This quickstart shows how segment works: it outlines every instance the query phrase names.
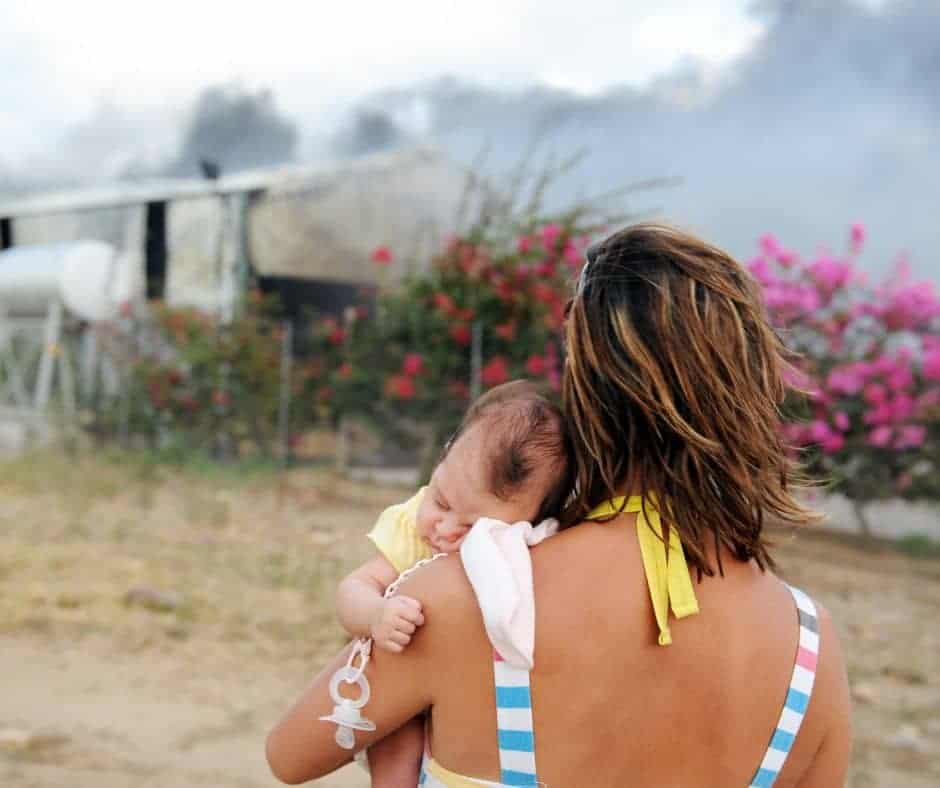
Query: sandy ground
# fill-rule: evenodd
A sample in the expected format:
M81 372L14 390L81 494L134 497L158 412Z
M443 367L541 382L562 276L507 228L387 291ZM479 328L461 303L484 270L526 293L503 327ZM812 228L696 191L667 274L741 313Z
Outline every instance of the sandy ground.
M325 657L343 642L330 613L330 596L338 576L365 554L362 533L380 508L401 496L401 491L342 481L321 473L297 472L279 481L269 476L162 471L144 463L64 459L45 455L0 467L0 786L7 788L183 788L187 786L254 788L276 785L263 760L263 735ZM807 533L785 540L778 551L785 575L828 605L842 632L855 699L856 744L850 781L852 788L925 788L940 784L940 559L908 557L882 545L864 545L842 536ZM368 785L359 767L350 767L317 784L348 788Z

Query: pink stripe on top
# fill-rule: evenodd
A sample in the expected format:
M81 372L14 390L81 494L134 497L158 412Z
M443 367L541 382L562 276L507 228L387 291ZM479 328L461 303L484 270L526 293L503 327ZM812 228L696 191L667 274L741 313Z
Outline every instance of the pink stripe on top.
M797 656L796 663L810 671L815 671L818 660L818 654L810 651L804 647L800 647Z

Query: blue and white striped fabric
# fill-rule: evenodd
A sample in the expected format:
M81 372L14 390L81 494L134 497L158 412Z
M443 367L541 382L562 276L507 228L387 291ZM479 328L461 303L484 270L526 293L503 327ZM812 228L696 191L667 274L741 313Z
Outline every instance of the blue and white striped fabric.
M538 786L534 747L534 735L529 672L509 665L494 650L494 668L501 783L459 778L459 784L476 785L492 788L505 788L509 786ZM817 609L812 600L799 589L787 586L796 604L799 624L799 642L795 661L785 701L773 735L759 768L749 784L749 788L772 788L785 763L806 714L814 686L820 644ZM420 788L451 788L448 784L434 776L427 753L419 782Z
M512 786L538 786L535 757L533 719L530 686L530 674L527 670L510 665L494 650L494 675L500 771L500 783L495 783L452 775L452 780L459 781L461 785L477 785L489 788L508 788ZM449 788L447 782L435 775L435 771L440 771L426 752L419 780L420 788Z
M494 650L494 669L499 755L502 783L507 786L537 786L532 707L530 687L530 673L525 669L515 667L506 662Z
M804 592L787 585L796 604L799 623L799 641L796 659L784 705L773 736L759 768L750 784L750 788L771 788L782 769L803 721L813 690L819 651L819 639L817 611L814 603Z

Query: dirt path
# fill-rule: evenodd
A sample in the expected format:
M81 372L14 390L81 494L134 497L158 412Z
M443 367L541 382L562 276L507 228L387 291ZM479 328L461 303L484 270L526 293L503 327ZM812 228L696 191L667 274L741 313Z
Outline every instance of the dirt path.
M84 640L79 648L30 635L0 640L0 729L8 742L0 759L0 784L6 788L43 788L54 786L84 788L183 788L187 786L259 788L278 784L270 775L263 756L263 739L290 689L289 682L256 675L247 683L221 666L181 665L170 655L163 656L119 653L105 640ZM329 788L365 788L368 784L363 771L353 765L316 784ZM23 746L14 744L17 733L31 737Z
M329 604L337 578L365 555L362 536L377 510L403 493L302 473L277 486L268 479L250 480L152 476L105 464L52 467L46 462L36 469L3 467L0 482L0 787L20 788L273 788L262 751L265 733L341 639ZM808 531L796 539L782 538L778 554L784 576L803 587L829 608L840 630L853 688L855 739L850 788L937 788L940 774L940 560L910 558L884 548ZM177 594L165 610L128 603L127 590L142 586ZM317 784L333 788L366 788L366 775L353 765Z

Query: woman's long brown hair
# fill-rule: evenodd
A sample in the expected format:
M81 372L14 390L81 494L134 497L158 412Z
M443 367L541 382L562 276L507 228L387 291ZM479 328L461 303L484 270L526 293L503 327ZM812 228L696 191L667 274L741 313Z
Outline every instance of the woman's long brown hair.
M568 315L566 337L568 353L563 380L563 406L571 431L576 467L576 487L561 519L566 526L583 520L593 506L627 492L656 496L665 527L677 527L689 562L700 574L713 574L708 547L713 544L720 573L722 547L739 560L754 560L762 569L774 566L764 532L765 517L796 525L820 520L820 516L800 503L793 494L804 482L780 435L780 406L788 389L782 374L793 358L768 322L757 284L746 271L725 252L671 226L647 223L630 226L592 247Z

